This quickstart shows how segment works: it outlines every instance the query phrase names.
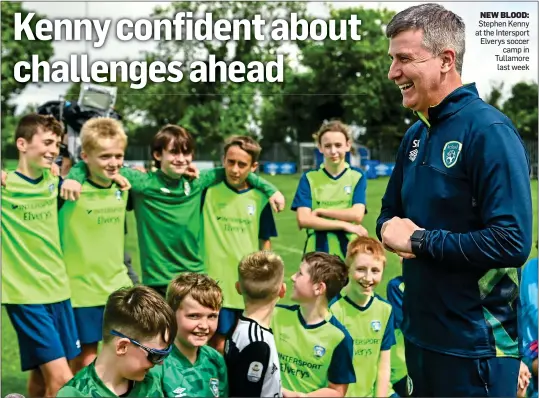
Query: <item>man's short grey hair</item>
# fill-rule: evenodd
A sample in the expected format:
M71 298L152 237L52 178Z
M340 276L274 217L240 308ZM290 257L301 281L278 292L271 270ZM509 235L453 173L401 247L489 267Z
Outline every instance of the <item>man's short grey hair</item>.
M385 35L389 38L393 38L401 32L420 29L424 32L423 47L437 57L445 49L450 48L455 51L455 60L457 72L461 75L465 50L465 25L462 18L438 4L429 3L408 8L395 15L387 26Z

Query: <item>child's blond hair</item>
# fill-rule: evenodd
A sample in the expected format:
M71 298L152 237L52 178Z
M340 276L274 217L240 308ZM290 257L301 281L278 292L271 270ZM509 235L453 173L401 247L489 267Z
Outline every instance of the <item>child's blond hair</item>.
M245 256L240 262L238 268L238 281L241 288L242 294L246 299L256 301L271 301L278 297L284 278L284 264L282 258L276 254L270 251L258 251Z
M175 279L171 281L167 289L166 299L171 308L175 312L179 309L184 299L189 295L200 304L205 307L217 311L221 309L223 298L222 290L215 280L206 275L190 272L185 272L178 275Z
M127 145L127 136L122 125L118 120L111 118L100 117L91 119L84 123L81 129L81 147L83 152L88 153L96 150L99 146L99 140L104 139L114 139L119 140L124 149Z
M365 254L373 256L377 261L381 261L385 268L386 260L385 251L383 245L377 240L371 237L366 237L358 236L357 238L350 242L347 249L346 262L350 266L356 256L360 254Z

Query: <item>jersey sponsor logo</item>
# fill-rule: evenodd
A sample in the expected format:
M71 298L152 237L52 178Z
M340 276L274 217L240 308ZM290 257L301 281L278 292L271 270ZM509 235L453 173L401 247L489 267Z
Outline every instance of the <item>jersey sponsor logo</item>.
M462 148L462 144L457 141L448 141L444 146L442 153L443 162L446 167L449 168L453 167L457 161Z
M352 187L349 185L348 185L344 187L344 192L348 195L350 195L352 190Z
M186 196L189 196L190 192L191 194L191 189L190 184L186 181L184 181L184 192Z
M371 321L371 327L374 332L379 332L381 329L381 322L378 320L375 320Z
M185 397L187 395L185 391L186 391L186 388L180 387L179 387L172 391L176 395L173 397L178 398Z
M210 390L211 390L214 397L219 397L219 380L216 378L211 378L209 381L210 386Z
M314 355L316 358L320 358L323 357L326 351L327 350L323 347L318 345L315 345L314 348Z
M413 140L413 144L412 148L413 148L409 153L409 160L412 162L414 162L417 157L419 151L418 149L420 144L420 140Z
M263 366L260 362L256 361L255 361L250 364L247 374L247 379L251 382L258 382L261 378L261 377L263 370Z
M251 216L255 214L255 206L253 205L247 205L247 211L248 215L250 215Z

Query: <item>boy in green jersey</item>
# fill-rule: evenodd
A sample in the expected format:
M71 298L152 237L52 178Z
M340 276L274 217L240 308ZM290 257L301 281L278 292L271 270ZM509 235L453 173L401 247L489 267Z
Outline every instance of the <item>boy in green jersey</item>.
M60 387L74 376L67 362L80 354L80 347L70 299L71 293L68 276L63 259L58 226L58 200L59 178L51 175L50 168L59 153L60 138L62 133L61 126L53 117L31 114L21 118L14 135L19 153L17 170L7 173L6 187L2 187L2 302L17 334L21 360L22 371L31 371L28 382L28 394L33 397L54 396Z
M276 339L277 351L279 355L284 397L318 396L322 397L346 395L348 385L357 382L353 364L353 340L346 329L329 310L328 302L335 297L347 283L348 267L340 257L320 252L306 253L298 270L292 277L293 287L292 300L297 301L298 305L289 306L277 305L272 322L272 329Z
M185 175L191 167L195 148L195 141L189 132L180 126L168 125L160 130L154 138L152 146L152 153L159 169L154 173L145 173L124 167L119 172L130 181L138 234L143 283L153 287L164 296L169 283L179 272L205 272L202 256L201 243L202 232L201 199L202 190L225 179L225 170L221 168L202 171L198 179L193 180ZM86 179L86 166L81 162L70 171L68 178L78 181L65 181L62 187L63 197L77 197L80 190L80 183ZM284 207L284 197L275 187L251 172L248 179L250 185L263 191L279 209Z
M392 308L390 304L374 293L375 288L381 282L386 261L385 252L381 243L375 239L368 237L358 237L349 244L346 261L349 267L349 283L330 305L330 309L337 319L344 324L354 340L354 369L361 369L356 383L350 385L347 393L348 397L388 397L390 390L390 361L391 349L395 342Z
M133 287L120 289L110 294L105 307L103 325L103 347L94 362L84 368L59 390L57 397L163 397L162 382L158 374L149 372L153 367L162 363L172 350L172 345L177 329L176 320L172 310L162 297L149 287L139 285Z
M228 383L226 366L222 355L206 344L215 332L217 325L218 315L223 299L222 292L217 283L206 275L186 272L179 275L170 283L167 292L167 301L175 313L178 329L172 348L171 355L164 361L163 366L152 369L151 373L162 379L164 397L228 397Z
M238 276L238 264L245 255L261 250L271 250L270 238L277 236L276 226L268 199L261 191L252 188L247 181L248 175L256 170L261 150L260 145L253 138L246 136L232 136L225 141L223 161L226 175L226 180L205 190L203 197L204 261L208 275L220 282L224 295L223 307L220 312L218 328L211 345L219 351L223 353L225 337L235 324L244 307L242 297L237 294L235 286Z
M120 122L111 118L94 118L86 122L81 128L81 157L90 172L87 179L82 185L82 193L79 200L64 202L59 213L61 242L72 291L71 299L82 350L81 354L75 361L73 368L75 372L90 364L97 355L98 342L102 340L103 314L105 304L110 293L122 287L132 286L124 261L124 228L126 207L128 192L122 192L113 181L117 176L123 161L127 137Z
M292 204L292 210L297 212L297 221L300 228L307 230L307 238L305 243L304 252L320 251L338 255L344 260L348 243L357 235L367 236L367 230L361 225L365 213L366 193L367 180L362 170L351 166L345 160L347 154L351 148L352 139L349 127L338 121L332 121L322 125L316 136L319 151L324 155L324 161L318 169L307 171L302 175Z

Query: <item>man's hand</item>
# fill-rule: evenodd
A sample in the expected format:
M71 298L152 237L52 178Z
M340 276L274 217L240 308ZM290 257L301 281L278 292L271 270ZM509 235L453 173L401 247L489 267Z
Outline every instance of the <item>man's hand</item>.
M130 189L131 187L131 185L128 179L125 177L119 174L117 174L113 177L112 181L117 184L120 188L121 191L126 191Z
M275 193L269 198L269 202L273 210L273 211L278 212L283 211L285 207L285 198L283 194L279 191Z
M200 172L196 165L191 163L187 168L184 173L185 176L192 179L196 179L199 178L200 174Z
M6 187L7 173L6 171L2 170L1 175L1 186Z
M60 196L65 200L71 201L75 201L79 198L81 191L82 185L78 182L74 180L68 179L63 182L61 187Z
M392 219L384 223L381 230L382 242L385 247L389 247L392 251L405 258L413 258L413 256L410 237L415 230L422 229L410 220L408 219L402 219L398 217L393 217Z

